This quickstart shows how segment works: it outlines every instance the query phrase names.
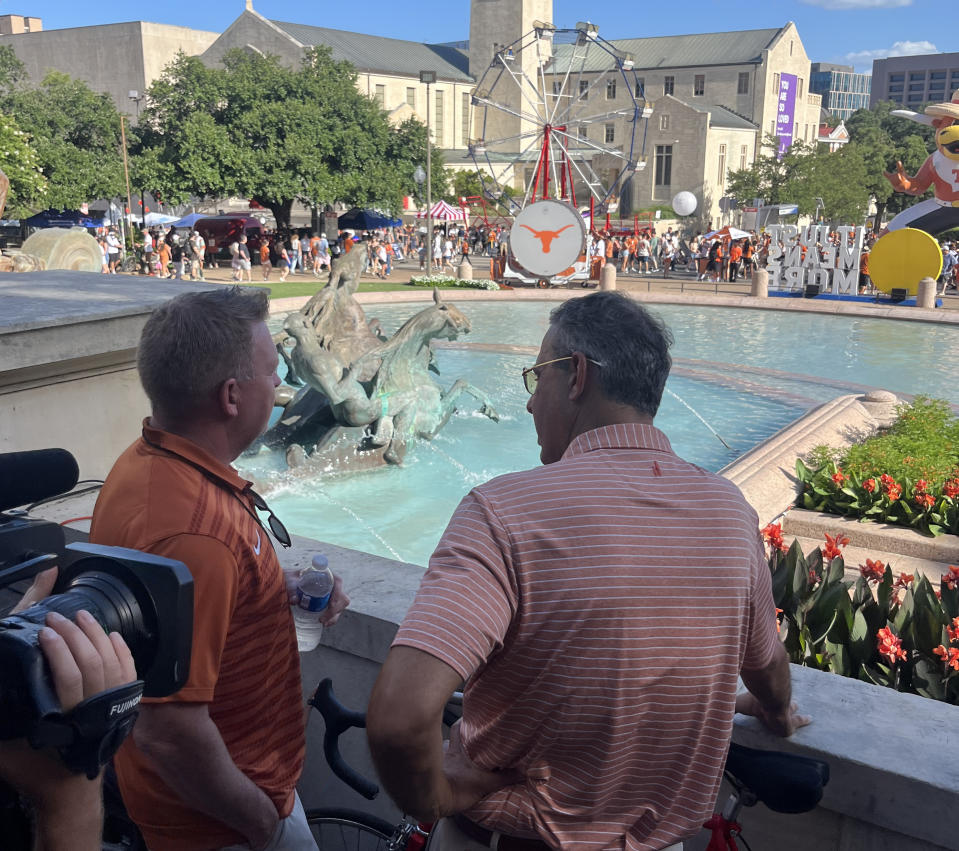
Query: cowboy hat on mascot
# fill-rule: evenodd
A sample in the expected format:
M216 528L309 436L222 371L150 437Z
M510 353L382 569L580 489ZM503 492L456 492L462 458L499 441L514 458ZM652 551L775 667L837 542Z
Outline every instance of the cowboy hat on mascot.
M916 175L908 177L899 161L895 173L883 172L895 190L916 196L924 193L930 186L934 187L934 198L918 203L895 216L888 226L889 231L910 227L923 230L934 236L946 230L959 226L959 89L950 102L927 106L922 115L908 110L896 110L891 113L936 128L935 140L937 148L926 160Z

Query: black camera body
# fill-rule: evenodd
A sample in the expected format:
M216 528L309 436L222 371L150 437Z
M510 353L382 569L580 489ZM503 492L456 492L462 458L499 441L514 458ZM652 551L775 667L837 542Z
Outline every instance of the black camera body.
M67 551L81 556L60 572L54 594L28 609L0 619L0 740L29 736L44 718L59 714L60 708L48 676L38 637L48 612L55 611L71 620L84 608L108 631L119 631L131 650L139 676L144 682L144 696L157 697L169 695L182 688L189 675L193 619L193 579L187 567L181 562L125 548L76 543L66 546Z

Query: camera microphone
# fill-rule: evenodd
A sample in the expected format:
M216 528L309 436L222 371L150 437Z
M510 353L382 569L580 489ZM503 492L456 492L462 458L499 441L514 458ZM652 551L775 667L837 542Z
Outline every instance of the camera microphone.
M74 489L79 477L79 468L76 460L71 453L63 449L44 449L40 450L0 453L0 512L62 494Z

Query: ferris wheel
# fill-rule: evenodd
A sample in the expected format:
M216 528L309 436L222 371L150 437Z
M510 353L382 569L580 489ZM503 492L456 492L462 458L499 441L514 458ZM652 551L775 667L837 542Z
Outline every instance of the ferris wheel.
M631 56L600 37L596 25L579 22L574 29L560 29L537 21L532 31L509 45L499 47L472 94L472 126L478 137L469 146L470 156L483 182L484 193L513 215L537 200L558 199L598 214L615 211L624 184L636 172L645 168L645 146L648 118L652 114Z

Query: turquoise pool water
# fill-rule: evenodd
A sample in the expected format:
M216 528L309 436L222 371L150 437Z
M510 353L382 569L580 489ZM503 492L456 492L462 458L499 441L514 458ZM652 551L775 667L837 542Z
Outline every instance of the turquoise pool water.
M818 403L865 385L906 393L926 393L959 402L959 394L949 374L959 352L959 335L950 328L918 323L769 311L653 306L673 331L675 364L657 421L681 456L716 471ZM494 476L538 465L538 448L519 371L533 362L533 354L463 349L438 349L439 381L446 387L462 375L488 392L501 417L499 424L473 412L470 399L432 442L418 442L401 468L391 467L360 475L307 480L289 476L276 452L239 460L242 470L270 487L269 502L293 532L372 553L425 565L456 504L469 488ZM518 304L460 303L474 330L460 342L537 347L546 329L551 304L536 302ZM422 305L368 306L367 316L377 316L390 333ZM733 448L727 450L709 427Z

